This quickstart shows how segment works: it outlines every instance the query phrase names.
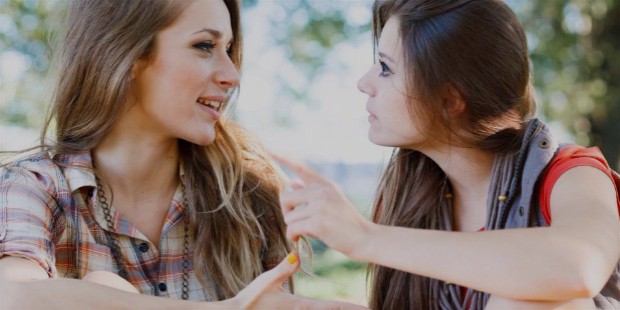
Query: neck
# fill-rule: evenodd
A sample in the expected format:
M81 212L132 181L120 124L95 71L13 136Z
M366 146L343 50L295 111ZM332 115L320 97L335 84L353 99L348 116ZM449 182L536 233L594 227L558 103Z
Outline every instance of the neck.
M455 204L459 205L469 206L486 211L486 200L492 176L492 171L495 155L476 148L468 148L449 145L444 145L429 151L421 151L426 155L432 159L444 172L447 176L452 188L452 193L455 198Z
M179 182L178 171L179 162L178 143L177 138L164 137L144 128L140 128L132 123L121 120L104 138L93 151L93 160L96 164L96 168L103 182L111 187L113 191L131 199L139 195L148 195L154 193L160 193L175 189Z

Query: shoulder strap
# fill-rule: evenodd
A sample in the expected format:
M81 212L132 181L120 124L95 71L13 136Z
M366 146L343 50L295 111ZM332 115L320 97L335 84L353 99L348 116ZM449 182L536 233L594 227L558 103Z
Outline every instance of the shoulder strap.
M602 171L610 177L614 181L616 189L616 196L618 204L618 208L620 213L620 200L619 196L620 182L620 176L610 168L607 162L598 147L593 147L587 148L575 145L572 145L561 148L558 152L547 166L542 176L542 182L540 186L539 204L541 212L547 224L551 225L550 201L552 188L561 175L569 169L579 166L590 166L598 169Z

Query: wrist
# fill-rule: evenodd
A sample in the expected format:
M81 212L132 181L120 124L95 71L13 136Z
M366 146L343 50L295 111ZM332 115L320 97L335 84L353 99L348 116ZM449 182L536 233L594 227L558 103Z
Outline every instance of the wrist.
M370 221L365 221L362 227L359 240L358 245L351 253L349 256L353 260L365 262L372 262L372 255L376 250L376 240L378 235L380 231L381 225L374 223Z

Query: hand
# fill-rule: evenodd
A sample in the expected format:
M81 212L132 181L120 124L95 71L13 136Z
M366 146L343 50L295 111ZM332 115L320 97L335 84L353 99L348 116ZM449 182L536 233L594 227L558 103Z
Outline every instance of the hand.
M285 292L282 284L296 272L299 268L299 260L296 253L290 253L287 258L274 268L262 274L234 297L227 304L236 309L340 309L367 309L361 306L341 302L329 301L320 301L296 296Z
M301 235L306 235L320 239L330 247L344 254L353 259L360 259L363 246L368 239L374 224L363 217L335 184L321 176L306 165L278 156L273 156L277 161L297 174L305 184L293 186L293 190L282 194L280 198L281 205L287 227L287 237L295 242Z

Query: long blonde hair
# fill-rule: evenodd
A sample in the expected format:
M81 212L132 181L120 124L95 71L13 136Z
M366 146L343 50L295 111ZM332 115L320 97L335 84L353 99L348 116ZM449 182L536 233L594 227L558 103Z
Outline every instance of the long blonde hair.
M196 275L205 288L210 289L206 284L208 276L216 283L216 291L210 291L213 297L223 299L233 297L264 270L261 262L266 254L284 257L291 247L285 236L283 219L279 207L280 180L266 153L252 137L231 121L222 121L216 124L216 139L211 145L201 146L179 140L180 159L184 164L187 194L191 221L197 228L194 262ZM61 73L54 90L51 109L41 135L41 143L54 155L73 154L93 149L102 139L127 109L127 98L131 85L131 69L134 62L153 53L156 34L175 20L187 6L188 1L152 0L73 0L66 15L66 25L56 50L55 70ZM239 71L241 65L242 52L239 3L235 0L224 0L230 14L234 38L230 56ZM51 126L55 126L55 139L48 144L46 138Z

